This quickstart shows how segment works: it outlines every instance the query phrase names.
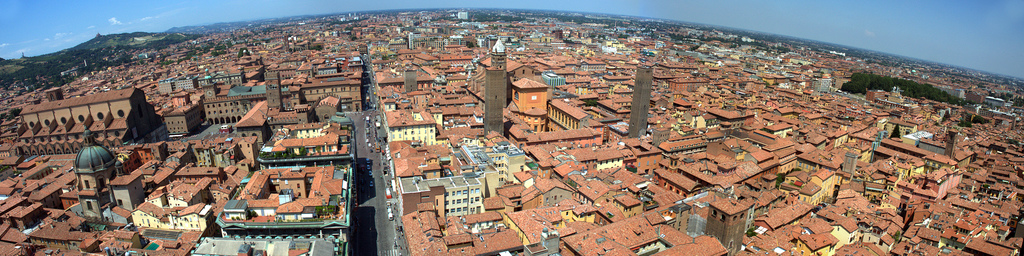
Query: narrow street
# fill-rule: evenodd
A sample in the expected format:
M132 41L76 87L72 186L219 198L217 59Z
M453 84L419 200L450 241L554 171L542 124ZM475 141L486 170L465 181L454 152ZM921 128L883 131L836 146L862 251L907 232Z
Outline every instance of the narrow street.
M386 190L391 188L391 177L384 169L386 165L380 152L376 150L379 145L383 151L383 146L378 140L376 124L380 114L375 110L364 110L360 112L351 112L346 114L355 123L355 131L353 135L353 141L356 146L357 163L356 182L358 207L353 212L356 226L353 241L355 255L377 255L386 256L409 255L403 238L396 228L401 218L401 213L398 209L396 196L388 200ZM367 106L377 106L373 92L376 82L372 77L369 85L364 91ZM372 69L368 69L368 75L372 76ZM388 210L389 204L392 212L390 217Z

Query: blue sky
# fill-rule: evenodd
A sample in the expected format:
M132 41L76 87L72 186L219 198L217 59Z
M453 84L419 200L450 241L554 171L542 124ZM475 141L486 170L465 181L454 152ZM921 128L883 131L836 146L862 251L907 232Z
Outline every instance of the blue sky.
M610 13L670 19L760 31L847 45L1020 77L1024 75L1024 0L993 0L971 1L953 0L827 1L709 0L634 0L548 1L530 0L508 1L467 1L463 0L431 1L414 0L378 1L299 0L295 1L255 0L204 1L188 0L146 1L72 1L66 0L46 1L0 0L0 57L9 58L40 55L71 47L92 38L97 33L105 34L140 31L159 32L178 26L312 14L320 14L369 10L431 8L520 8Z

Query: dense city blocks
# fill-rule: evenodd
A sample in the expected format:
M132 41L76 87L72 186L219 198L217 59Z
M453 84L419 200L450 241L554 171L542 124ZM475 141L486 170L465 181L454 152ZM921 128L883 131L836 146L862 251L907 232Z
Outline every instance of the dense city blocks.
M665 20L594 14L460 9L320 15L181 29L183 34L98 35L79 49L128 60L72 63L58 85L11 83L0 90L0 255L387 255L709 255L1019 255L1024 238L1024 198L1021 90L996 78L942 65L886 59L852 48L848 53L823 43ZM142 37L164 40L142 45Z

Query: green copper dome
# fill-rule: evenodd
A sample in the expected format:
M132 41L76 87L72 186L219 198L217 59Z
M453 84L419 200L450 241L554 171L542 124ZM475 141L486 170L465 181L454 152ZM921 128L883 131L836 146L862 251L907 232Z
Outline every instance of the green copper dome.
M84 131L85 142L84 140L86 146L79 151L75 159L74 165L76 168L76 172L92 172L111 167L117 162L114 156L109 150L104 147L96 145L92 137L92 133L88 129Z
M88 146L82 149L77 155L75 159L75 167L80 170L87 170L92 171L113 165L116 160L111 152L102 146L92 145L94 146Z

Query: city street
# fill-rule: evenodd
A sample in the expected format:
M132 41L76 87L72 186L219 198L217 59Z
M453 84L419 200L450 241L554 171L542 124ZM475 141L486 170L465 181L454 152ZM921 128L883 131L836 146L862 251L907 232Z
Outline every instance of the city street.
M397 199L387 199L385 190L391 186L391 176L384 174L385 163L380 152L375 152L375 147L381 146L377 140L375 123L379 112L372 110L368 111L347 113L348 117L352 119L355 124L353 141L356 146L357 164L356 180L358 192L358 206L353 213L355 220L355 232L353 236L353 248L355 255L379 255L384 256L409 255L403 238L395 227L400 222L401 214L396 204ZM374 82L371 77L371 86L363 92L368 96L367 105L377 105L372 99ZM388 211L388 201L391 201L393 218L389 218ZM368 162L373 173L365 168ZM365 117L370 117L369 123Z

